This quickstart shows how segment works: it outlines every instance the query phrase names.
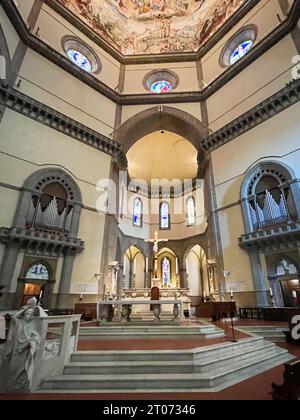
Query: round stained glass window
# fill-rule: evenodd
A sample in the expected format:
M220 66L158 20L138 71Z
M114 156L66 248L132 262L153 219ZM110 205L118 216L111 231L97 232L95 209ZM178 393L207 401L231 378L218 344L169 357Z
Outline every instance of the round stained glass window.
M252 47L253 45L253 41L251 40L247 40L238 46L231 55L230 60L230 64L232 65L234 64L243 57L247 54Z
M64 36L62 39L62 46L67 56L70 61L81 69L88 73L93 74L98 74L101 70L101 63L96 53L87 45L77 38L72 36Z
M167 93L173 90L173 87L171 83L165 80L161 80L163 81L158 81L154 82L151 86L151 91L155 93Z
M81 53L80 52L73 49L71 49L67 51L67 55L70 60L79 67L85 71L90 73L92 70L92 66L89 60Z
M254 25L249 25L244 27L231 38L225 46L222 51L219 62L222 67L231 66L235 64L247 54L254 46L258 33L258 28Z

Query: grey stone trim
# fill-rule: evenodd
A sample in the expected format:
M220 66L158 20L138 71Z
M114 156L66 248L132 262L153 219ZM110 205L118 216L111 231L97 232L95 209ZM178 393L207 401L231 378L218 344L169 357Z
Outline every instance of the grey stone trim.
M258 0L249 0L229 19L217 33L213 35L207 43L200 48L198 52L194 53L165 54L157 56L158 55L137 55L133 57L128 57L124 56L96 33L65 7L57 1L53 0L44 0L47 5L64 18L94 42L102 48L118 61L125 64L138 64L159 63L180 62L197 60L209 52L214 45L215 45L260 1Z
M263 40L252 49L244 58L224 72L213 82L207 88L200 92L185 92L177 93L173 92L163 95L151 94L121 95L91 75L85 72L79 68L64 56L55 50L40 39L33 35L29 32L12 0L0 0L0 2L23 42L25 44L52 62L68 72L111 100L118 104L127 105L198 102L206 99L217 91L249 65L282 39L296 27L300 11L300 0L295 0L288 18ZM199 59L208 52L212 46L209 41L202 50L199 56L194 54L186 56L186 61L194 61ZM137 56L131 64L142 63ZM176 61L172 54L168 59L169 63ZM80 28L84 33L87 26L84 25ZM252 2L250 1L244 4L246 8ZM184 56L180 56L179 61L184 61ZM159 56L159 62L163 62L163 57ZM53 5L60 6L56 1ZM228 27L232 29L232 22ZM154 60L149 56L150 62Z
M67 253L74 254L80 253L84 248L84 242L79 238L77 238L66 236L60 233L54 233L40 232L34 229L30 229L14 227L10 228L2 227L0 230L0 242L7 244L7 248L13 247L19 250L34 251L37 255L58 256L66 255Z
M236 119L200 142L199 149L204 155L213 151L236 138L288 108L300 100L300 79L293 81L278 92L273 95Z
M0 24L0 54L5 58L6 68L6 80L10 79L11 73L11 60L9 51L5 36L1 26ZM4 116L5 111L6 107L0 104L0 124Z
M256 250L252 250L249 254L252 272L253 276L255 291L257 292L256 295L257 306L268 306L268 297L266 289L265 284L263 273L260 261L259 254Z
M129 150L136 141L153 131L157 131L162 129L171 131L183 136L191 142L197 150L198 148L200 140L205 138L207 131L206 127L196 118L186 112L175 108L164 106L165 107L155 106L136 114L123 123L115 134L116 139L123 147L125 154Z
M101 151L114 157L123 167L127 168L127 160L125 155L123 152L120 144L89 128L67 116L45 105L14 89L7 86L2 83L0 86L0 103L5 106L11 109L37 121L66 135L82 142Z
M261 229L261 230L249 233L242 235L239 239L239 243L240 247L250 252L254 250L265 253L265 254L270 253L286 251L290 251L292 249L296 249L300 247L300 222L296 222L294 223L290 223L284 226L281 226L270 228Z

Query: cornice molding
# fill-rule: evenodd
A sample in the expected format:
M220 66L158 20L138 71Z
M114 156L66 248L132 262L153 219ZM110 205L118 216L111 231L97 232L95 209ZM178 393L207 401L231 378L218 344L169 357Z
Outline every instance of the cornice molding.
M255 6L259 3L260 0L249 0L242 5L240 9L210 38L208 42L203 45L197 52L183 53L157 54L145 55L125 56L98 35L89 27L81 21L81 19L76 16L60 3L55 0L44 0L45 3L57 13L70 23L110 55L122 64L128 65L137 64L162 63L179 62L196 61L202 58L206 54Z
M2 83L0 86L0 103L9 108L15 111L73 138L99 150L113 157L119 164L121 168L127 168L127 159L120 144L78 122L67 116L8 86Z
M208 137L200 142L199 151L200 157L209 153L231 141L250 130L285 110L294 104L300 101L300 78L290 83L270 97L254 107Z
M127 159L121 144L97 132L61 113L18 91L2 83L0 86L0 104L58 131L112 156L118 163L121 169L127 169ZM285 110L300 101L300 79L293 81L281 90L270 97L219 130L200 142L198 153L198 159L201 163L213 151L243 134Z
M69 73L117 104L122 105L157 104L191 103L203 101L216 92L269 49L281 40L285 36L294 29L297 24L300 14L300 0L295 0L288 18L263 40L258 44L242 59L236 64L225 71L207 87L203 91L185 92L173 92L161 95L147 93L143 94L124 95L117 92L106 85L92 75L85 72L79 68L64 56L47 44L41 39L30 33L12 0L0 0L0 3L21 39L23 43L44 57ZM237 22L232 20L231 25L234 26ZM44 0L47 4L54 0ZM182 56L180 56L180 62L184 61ZM209 42L204 48L208 48ZM170 61L174 62L174 56ZM192 59L200 59L198 57ZM220 37L220 34L215 34Z

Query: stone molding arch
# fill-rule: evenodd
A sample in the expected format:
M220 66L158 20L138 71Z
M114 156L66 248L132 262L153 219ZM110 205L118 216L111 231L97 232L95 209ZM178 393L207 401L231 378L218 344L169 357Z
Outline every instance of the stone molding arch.
M207 129L202 123L202 122L187 112L172 107L164 106L155 106L155 107L145 110L136 114L123 123L115 133L114 139L122 145L125 155L135 143L146 135L156 131L163 130L170 131L182 136L186 139L198 150L200 142L207 137Z
M256 186L263 176L268 175L274 177L281 184L288 182L296 178L296 177L293 171L289 166L284 163L276 161L263 161L258 163L253 167L248 170L241 187L241 199L245 198L250 195L252 195L255 191Z
M300 184L293 170L285 163L274 160L275 161L262 161L249 168L242 183L240 194L245 228L245 232L249 233L253 231L253 229L248 202L250 198L255 196L256 187L259 182L264 176L268 176L272 177L278 181L278 185L287 187L290 189L293 205L297 220L300 220Z
M26 218L30 203L32 199L32 193L41 194L43 188L48 184L54 182L60 183L67 193L69 203L71 203L73 207L73 212L70 231L70 236L75 237L77 236L79 224L79 220L82 206L82 197L81 192L77 184L71 176L63 170L54 168L45 168L37 171L31 174L24 182L21 194L15 214L13 226L18 227L25 227L26 223Z

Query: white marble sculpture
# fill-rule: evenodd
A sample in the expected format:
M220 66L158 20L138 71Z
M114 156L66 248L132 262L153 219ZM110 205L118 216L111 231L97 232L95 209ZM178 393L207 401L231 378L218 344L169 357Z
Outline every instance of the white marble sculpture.
M117 261L113 261L109 263L108 268L108 277L106 287L107 294L109 297L109 299L113 299L117 298L117 290L118 278L120 267L119 262Z
M28 392L31 388L31 383L34 371L34 362L36 354L40 344L41 324L41 318L47 316L46 312L38 305L36 298L32 298L27 301L26 305L13 315L7 339L0 371L0 391L5 392Z

